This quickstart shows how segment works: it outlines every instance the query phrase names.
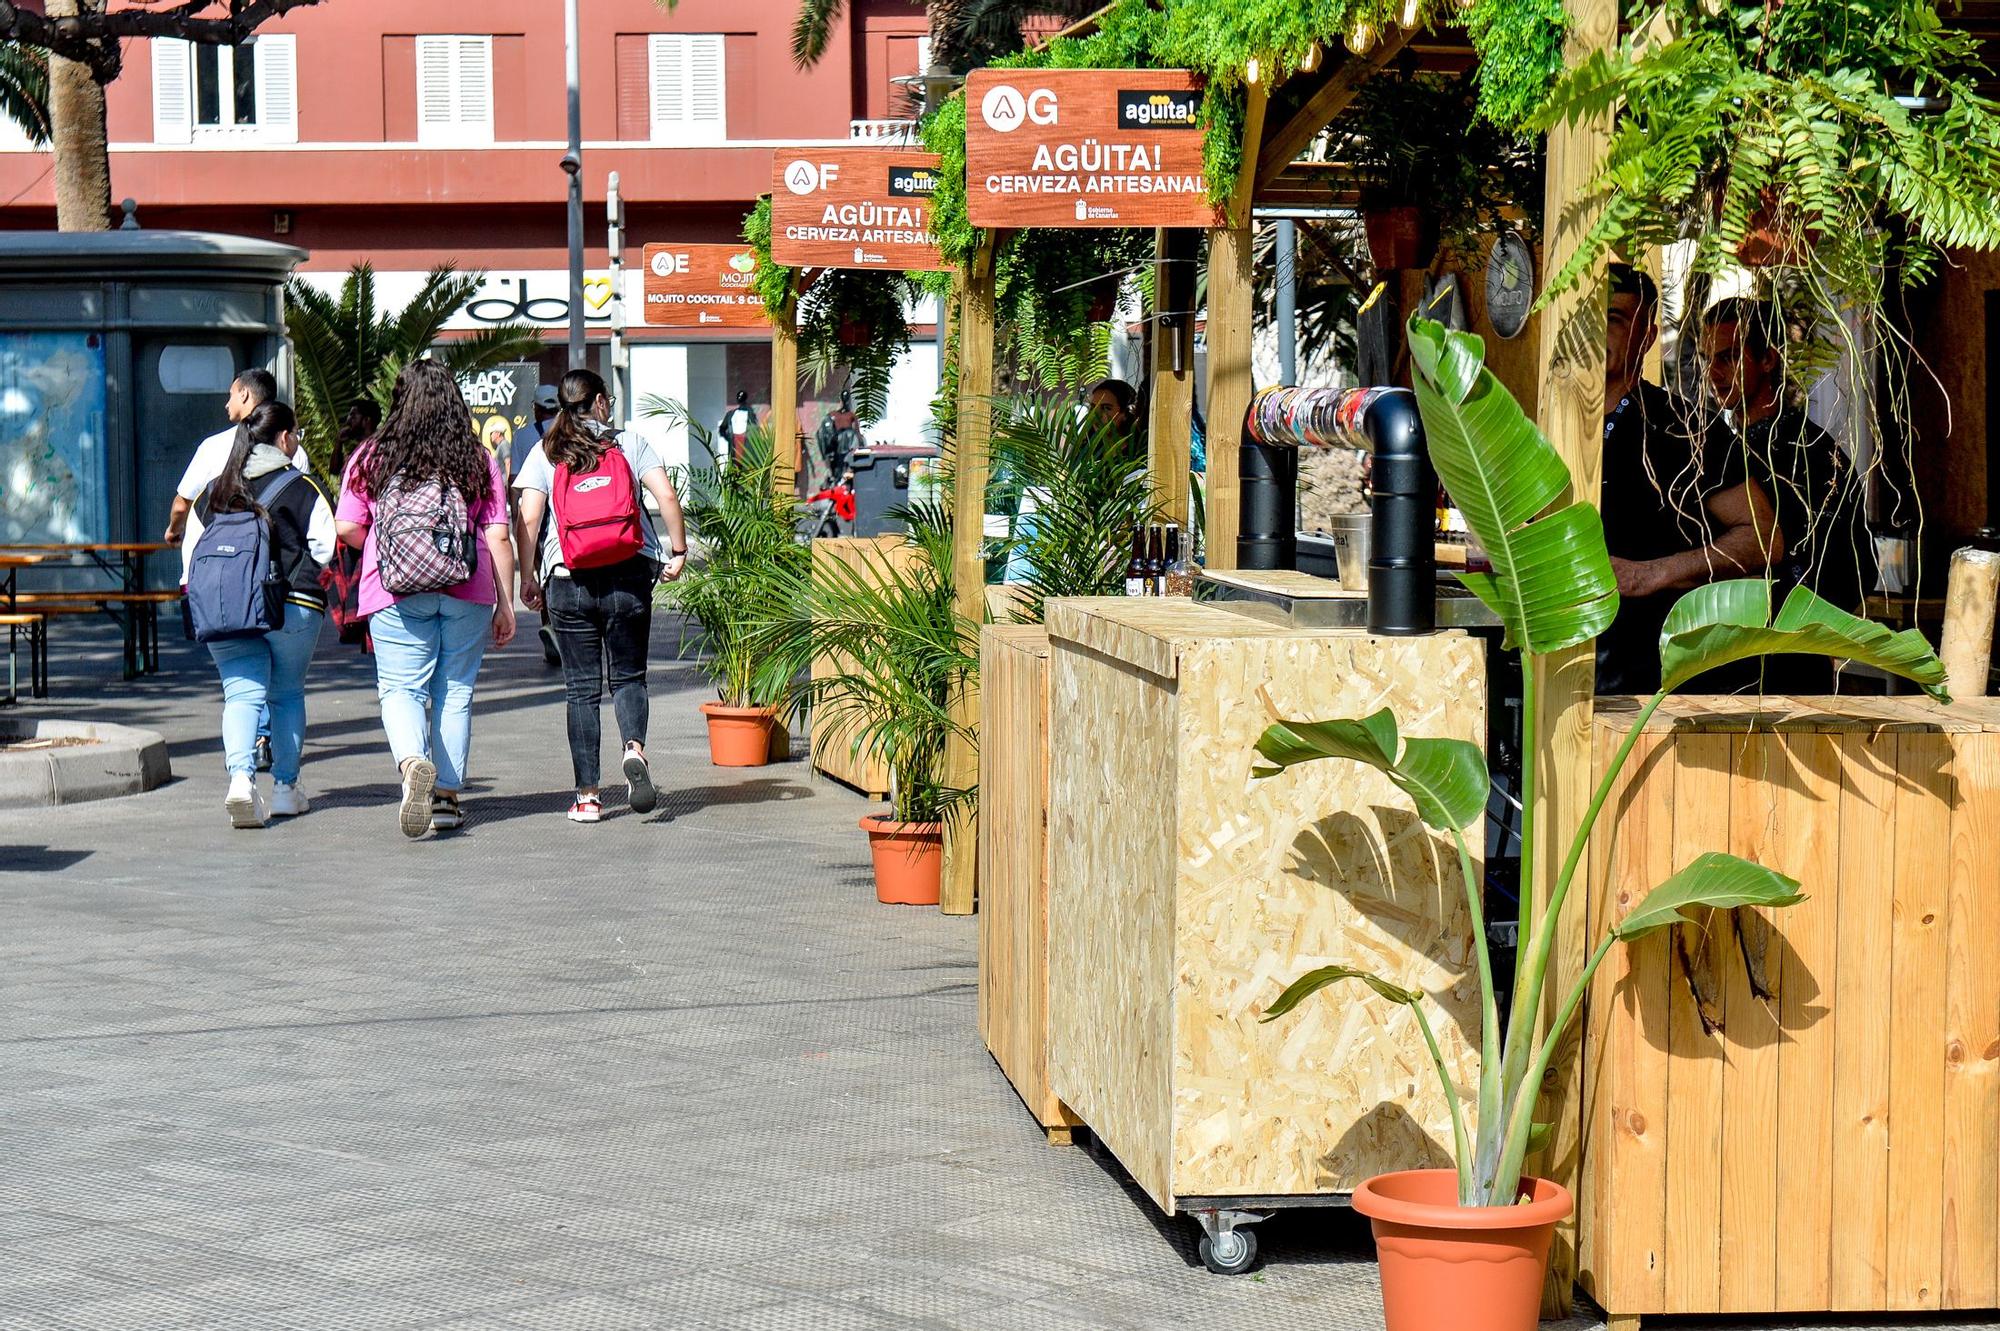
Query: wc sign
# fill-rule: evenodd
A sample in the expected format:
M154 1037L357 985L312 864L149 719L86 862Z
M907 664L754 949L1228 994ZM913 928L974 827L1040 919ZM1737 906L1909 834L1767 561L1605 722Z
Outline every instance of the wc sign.
M1008 228L1207 227L1215 224L1217 212L1209 200L1199 128L1206 85L1188 70L1038 70L981 69L973 71L966 82L967 114L967 216L975 226Z
M938 250L930 209L941 161L937 155L892 146L820 147L807 156L796 150L774 154L771 202L772 260L785 267L938 271L949 269Z

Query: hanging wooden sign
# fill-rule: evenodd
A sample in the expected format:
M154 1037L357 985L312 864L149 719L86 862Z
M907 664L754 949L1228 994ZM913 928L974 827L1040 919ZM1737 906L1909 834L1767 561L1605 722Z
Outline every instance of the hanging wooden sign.
M975 225L992 228L1209 227L1217 221L1203 169L1202 84L1194 74L1180 70L1044 70L982 69L971 72L966 85L968 219Z
M767 325L761 300L750 288L756 265L754 253L743 245L654 243L644 246L643 323L649 326L684 328L763 328Z
M936 190L940 158L934 154L883 147L793 149L773 154L772 260L787 267L874 269L897 271L947 270L952 266L941 257L932 228L931 197Z

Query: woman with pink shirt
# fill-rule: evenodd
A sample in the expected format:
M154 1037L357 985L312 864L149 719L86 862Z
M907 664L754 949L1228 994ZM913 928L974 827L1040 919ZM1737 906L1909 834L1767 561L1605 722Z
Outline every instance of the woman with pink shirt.
M472 690L488 639L502 647L514 637L514 556L509 537L506 484L494 457L481 446L457 385L442 362L419 359L402 370L380 433L358 449L346 471L335 521L340 539L362 551L357 610L370 619L384 726L403 781L398 824L407 837L458 828L464 821L459 802L469 754Z

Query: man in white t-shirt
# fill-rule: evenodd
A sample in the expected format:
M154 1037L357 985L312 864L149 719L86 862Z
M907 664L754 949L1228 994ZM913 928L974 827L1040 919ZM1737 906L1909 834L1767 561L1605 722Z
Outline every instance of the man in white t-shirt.
M191 507L205 487L219 476L236 439L236 424L244 419L258 406L276 397L276 379L269 371L254 367L242 371L232 383L226 409L231 426L203 440L197 447L177 486L168 524L163 535L166 544L178 546L183 543ZM302 447L293 454L292 465L302 471L309 471L309 461Z

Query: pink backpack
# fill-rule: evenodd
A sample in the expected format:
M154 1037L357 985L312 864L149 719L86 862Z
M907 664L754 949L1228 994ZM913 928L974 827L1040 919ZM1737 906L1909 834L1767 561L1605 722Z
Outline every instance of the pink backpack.
M644 548L644 533L633 471L622 450L614 444L603 451L593 468L573 471L568 465L557 465L551 499L563 565L572 570L611 566L632 558Z

